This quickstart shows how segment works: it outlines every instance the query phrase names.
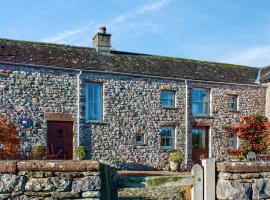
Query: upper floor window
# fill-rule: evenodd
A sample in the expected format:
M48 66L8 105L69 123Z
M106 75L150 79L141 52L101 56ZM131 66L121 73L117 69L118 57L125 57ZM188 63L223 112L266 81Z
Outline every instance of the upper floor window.
M238 110L237 103L238 96L236 95L229 95L229 99L228 108L231 110Z
M161 138L160 145L161 149L174 149L175 147L175 128L173 127L162 127L160 130Z
M205 89L193 89L192 92L192 113L195 115L209 115L209 107L210 101L209 94L209 90Z
M163 107L175 107L175 92L173 91L166 91L165 90L161 91L160 105Z
M98 122L102 121L103 113L103 87L102 83L88 83L86 86L86 120L93 121L98 121Z

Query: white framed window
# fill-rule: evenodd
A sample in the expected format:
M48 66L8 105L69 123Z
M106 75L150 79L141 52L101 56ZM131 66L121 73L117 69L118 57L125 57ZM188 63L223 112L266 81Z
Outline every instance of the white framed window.
M209 115L210 109L210 103L209 90L205 89L195 88L196 89L192 89L192 111L193 115Z
M160 99L160 105L163 107L175 107L175 92L173 91L162 90L161 92Z
M175 128L173 127L162 127L160 130L160 138L161 136L160 145L161 149L174 149L175 147Z
M229 95L228 109L229 108L231 110L237 111L238 109L238 96L236 95Z
M103 117L103 84L101 83L88 83L86 86L86 120L89 121L94 121L101 122Z
M236 149L240 146L238 146L239 141L236 133L231 134L228 138L228 142L227 140L228 143L227 148L230 149Z

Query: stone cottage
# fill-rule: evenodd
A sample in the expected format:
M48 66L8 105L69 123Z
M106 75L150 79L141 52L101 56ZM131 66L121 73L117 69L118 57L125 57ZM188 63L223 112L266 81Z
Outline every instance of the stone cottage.
M89 151L89 159L100 160L106 160L117 163L135 163L158 168L166 166L168 152L176 150L180 152L185 156L185 163L192 162L198 162L200 156L209 157L217 157L224 148L237 146L237 138L228 138L223 129L225 125L238 123L242 115L259 113L265 115L265 111L270 102L266 103L267 85L261 83L268 80L268 68L261 69L253 67L151 55L118 51L113 49L111 45L111 35L106 33L106 27L101 27L99 31L93 38L93 48L5 39L0 39L0 113L10 119L18 128L18 135L21 140L22 155L27 155L31 152L31 148L36 145L44 145L53 153L59 153L57 159L76 159L75 150L79 145L86 145Z

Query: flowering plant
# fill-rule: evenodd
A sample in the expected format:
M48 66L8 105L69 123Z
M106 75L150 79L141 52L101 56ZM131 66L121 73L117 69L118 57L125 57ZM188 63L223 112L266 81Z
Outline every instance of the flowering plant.
M236 126L226 127L226 129L229 134L236 133L236 134L241 141L240 148L242 152L242 153L246 154L247 152L252 151L256 153L266 153L269 145L270 143L270 124L267 119L266 117L257 114L255 115L244 116L241 121L241 124Z
M241 150L239 149L231 149L230 148L229 153L237 155L241 154Z
M20 141L18 137L17 136L16 126L8 122L7 119L0 117L0 159L18 159L20 155Z

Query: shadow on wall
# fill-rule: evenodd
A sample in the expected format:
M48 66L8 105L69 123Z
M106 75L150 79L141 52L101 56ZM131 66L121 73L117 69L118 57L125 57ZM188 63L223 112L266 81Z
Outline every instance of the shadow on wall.
M131 162L115 162L113 167L114 167L119 170L123 170L140 171L156 171L159 170L155 168L144 164L145 163Z
M93 142L92 137L92 129L88 127L82 127L82 133L80 135L80 145L82 145L86 147L87 147L88 154L86 158L86 160L91 160L93 156L92 155L92 145L93 147L92 140Z

